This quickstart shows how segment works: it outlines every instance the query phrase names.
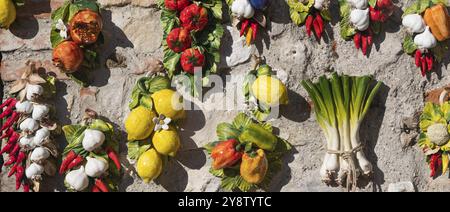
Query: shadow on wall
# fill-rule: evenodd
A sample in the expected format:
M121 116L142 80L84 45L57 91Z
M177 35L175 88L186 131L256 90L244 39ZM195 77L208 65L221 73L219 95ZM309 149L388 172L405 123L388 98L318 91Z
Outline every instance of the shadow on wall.
M384 178L384 174L382 170L377 166L378 158L374 150L377 144L380 132L386 109L385 104L389 94L390 88L384 84L382 84L376 97L375 97L372 105L363 122L360 127L360 138L362 143L365 144L365 152L368 159L372 163L373 167L373 175L371 180L373 184L373 192L381 191L381 185L385 182ZM369 180L365 182L361 181L362 182L359 186L365 186L371 181Z
M93 79L91 86L101 87L107 84L111 73L110 69L105 65L107 60L111 59L117 62L116 55L116 50L118 47L127 48L134 48L133 43L129 40L125 34L116 24L112 22L112 15L111 10L103 9L102 8L101 13L104 27L102 32L104 36L105 42L99 49L100 57L100 70L94 70Z
M40 14L47 13L51 13L50 0L25 0L25 5L17 7L17 17L15 21L11 26L9 30L13 34L18 37L22 39L30 39L34 38L37 34L39 30L39 25L38 21L35 16Z
M289 120L300 123L305 121L309 119L311 112L311 108L309 104L304 97L294 91L290 90L288 90L289 105L281 106L281 115Z

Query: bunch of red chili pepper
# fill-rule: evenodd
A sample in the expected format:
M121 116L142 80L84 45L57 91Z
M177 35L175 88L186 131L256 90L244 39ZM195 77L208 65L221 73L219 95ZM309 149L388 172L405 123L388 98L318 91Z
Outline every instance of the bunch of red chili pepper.
M258 31L259 25L255 20L251 19L243 19L241 22L240 37L241 35L241 37L245 35L246 39L246 45L249 46L256 38Z
M353 38L355 45L356 48L359 49L361 48L363 55L366 55L369 47L372 46L373 42L373 32L369 27L366 31L360 32L359 31L355 34Z
M318 40L320 40L324 31L324 21L321 15L317 10L313 9L313 11L308 16L306 20L305 25L307 33L308 36L311 37L311 31L314 30L315 35Z
M16 180L16 191L23 185L24 192L30 192L30 184L26 181L25 177L25 164L27 157L26 152L22 151L21 147L19 142L20 134L14 130L15 125L18 121L20 117L20 113L14 110L17 102L16 98L9 98L1 104L0 108L3 112L0 114L0 118L5 119L6 117L6 122L2 126L0 130L1 135L0 140L7 139L6 145L0 150L0 155L7 153L8 155L8 160L4 164L0 164L0 172L2 165L11 167L8 174L8 178L15 174Z
M415 55L415 62L416 66L420 68L422 76L426 76L426 72L431 72L432 68L433 70L434 61L434 57L432 53L428 52L423 52L423 54L420 50L416 50Z

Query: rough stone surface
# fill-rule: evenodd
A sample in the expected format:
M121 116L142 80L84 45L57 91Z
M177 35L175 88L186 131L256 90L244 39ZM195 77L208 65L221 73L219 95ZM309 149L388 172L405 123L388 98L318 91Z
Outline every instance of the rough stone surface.
M433 180L429 180L429 170L423 154L416 145L405 145L402 140L403 126L400 120L406 117L412 117L423 108L425 92L448 85L450 81L449 60L448 54L437 72L423 79L413 62L413 58L403 53L401 43L404 33L399 26L401 11L396 12L381 34L374 39L375 44L366 58L352 44L339 38L339 26L336 21L326 26L325 39L319 42L306 36L305 29L290 23L288 7L284 1L278 1L267 10L271 22L266 33L261 33L255 45L249 48L243 47L236 28L232 28L230 23L223 23L227 27L222 46L221 78L226 79L228 74L234 77L224 83L227 96L215 91L204 96L204 101L194 100L192 104L199 109L187 111L187 118L181 125L182 148L177 157L169 162L161 176L155 183L145 184L136 175L133 165L126 160L126 144L121 142L121 156L126 172L120 185L120 191L219 191L220 180L207 173L211 161L199 147L216 139L215 132L216 125L221 122L229 122L239 110L224 110L221 106L232 103L232 92L241 93L232 86L240 86L239 81L252 66L249 57L252 53L264 56L269 65L288 74L287 83L289 90L290 104L282 108L280 117L272 121L282 137L289 140L296 149L284 158L283 170L274 178L270 191L344 191L342 187L328 187L320 181L319 170L324 152L324 137L310 110L308 95L298 82L304 79L315 79L333 69L339 72L354 75L370 74L384 83L361 128L361 138L366 143L365 150L374 167L373 181L362 187L357 191L387 191L390 184L407 181L411 181L417 191L449 191L450 183L447 176ZM132 88L137 79L144 75L136 75L144 65L140 63L150 58L162 59L160 13L154 6L154 1L135 0L102 0L103 10L105 43L101 48L101 59L106 65L94 71L94 82L88 90L80 91L80 87L73 81L65 80L57 83L58 94L55 98L60 124L79 123L83 109L90 107L111 120L122 134L122 142L127 137L122 124L129 111L127 107ZM3 80L12 80L16 70L27 60L42 60L45 65L51 61L51 49L49 41L50 24L49 13L64 1L32 1L43 5L33 11L33 16L20 16L10 31L0 30L0 48L3 58L1 73ZM62 176L47 179L42 188L46 191L65 191ZM0 191L14 191L14 181L1 174ZM62 148L65 144L64 138L58 138ZM337 20L337 9L331 15ZM401 3L396 3L401 8L406 6ZM49 64L48 71L54 70Z

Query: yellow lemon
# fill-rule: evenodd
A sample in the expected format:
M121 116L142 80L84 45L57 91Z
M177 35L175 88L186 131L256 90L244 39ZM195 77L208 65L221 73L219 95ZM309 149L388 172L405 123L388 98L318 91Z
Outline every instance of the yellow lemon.
M264 75L257 78L252 85L251 89L254 96L260 101L265 104L269 106L275 106L281 104L287 104L288 102L287 90L285 85L278 79L268 76Z
M153 145L157 152L163 155L167 155L173 157L175 157L177 152L180 147L180 139L178 133L176 129L172 127L171 126L168 130L164 130L156 131L153 135L152 141Z
M16 17L16 9L12 0L0 0L0 28L4 28L8 29L11 24L15 21Z
M151 134L153 131L155 124L152 119L156 117L156 115L153 111L142 106L139 106L131 111L127 118L125 122L125 128L128 134L128 141L142 140L148 138Z
M163 161L162 162L161 156L157 153L155 149L152 148L141 155L138 160L137 165L137 172L138 174L145 183L148 183L159 176L161 174Z
M170 89L162 89L152 94L152 96L151 96L153 100L155 110L159 115L163 115L172 119L173 120L181 119L185 116L185 112L183 108L183 99L181 95L177 92Z

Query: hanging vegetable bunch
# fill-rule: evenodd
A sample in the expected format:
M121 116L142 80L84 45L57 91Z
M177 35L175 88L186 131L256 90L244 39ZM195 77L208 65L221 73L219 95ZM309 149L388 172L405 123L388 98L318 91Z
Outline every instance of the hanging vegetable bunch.
M164 56L163 61L164 67L168 70L168 74L170 78L176 75L183 75L189 77L189 82L192 95L198 96L199 89L194 81L201 80L203 84L207 84L209 74L217 72L220 59L220 51L221 39L224 32L221 24L222 16L222 2L219 0L195 1L185 0L160 0L159 4L162 9L161 17L161 21L164 32L163 37ZM202 79L198 79L193 75L201 73Z
M359 133L360 126L371 105L372 101L382 83L378 82L375 86L371 86L372 79L370 76L352 77L333 73L329 80L324 76L320 77L318 83L313 83L309 80L303 81L301 83L308 93L314 104L314 109L317 121L326 137L327 149L320 172L323 181L327 184L336 184L346 185L348 189L356 189L358 177L366 176L370 176L372 172L372 165L366 158L363 151L363 145L360 140Z
M339 0L341 17L342 19L340 23L341 33L340 31L341 37L347 40L353 39L356 48L361 49L363 54L366 55L368 49L373 45L373 36L381 31L381 24L387 21L394 11L395 6L393 4L391 0Z
M448 1L442 0L419 0L404 11L402 23L409 33L405 38L403 42L403 49L407 54L414 55L416 66L420 68L422 76L426 76L427 72L431 72L435 66L435 61L441 62L444 55L448 50L448 40L450 37L450 17L446 5Z
M297 25L305 25L307 34L310 38L311 32L314 31L316 37L319 41L321 39L324 31L324 25L325 21L331 21L331 19L329 11L329 7L330 1L326 0L288 0L288 4L290 8L290 16L293 22Z
M34 64L29 64L29 69L25 71L21 78L14 82L10 90L10 96L0 106L3 111L0 116L4 121L0 131L2 135L1 139L6 141L5 145L1 149L0 154L8 154L8 159L4 164L0 164L0 172L3 165L9 167L8 177L15 175L16 181L16 191L22 186L25 192L32 190L38 192L40 187L40 183L44 175L53 176L56 172L56 161L55 159L58 155L58 151L53 139L57 126L53 119L54 108L49 103L56 92L54 77L39 75Z
M276 136L272 132L273 130L271 124L255 122L249 117L243 113L237 115L232 123L222 123L217 126L217 131L218 141L208 144L204 147L213 160L210 173L222 179L221 187L225 190L230 191L238 190L243 191L249 191L258 188L267 189L273 176L281 169L283 155L291 149L291 145L286 141Z
M83 86L87 86L89 81L88 70L98 67L98 56L97 49L103 42L102 28L103 24L99 6L95 0L68 0L59 8L52 13L52 28L50 38L53 49L53 62L55 66L59 67L62 72L65 73L76 82Z
M24 4L24 0L0 0L0 29L8 29L11 25L16 19L16 7L25 5Z
M148 183L155 179L161 174L163 167L163 162L169 157L175 157L181 145L178 130L177 122L185 117L185 112L183 108L183 99L181 95L175 91L171 89L171 81L167 76L157 75L150 77L144 77L139 79L132 93L132 100L129 106L131 111L125 121L125 128L128 135L128 156L132 163L136 163L136 167L137 173L144 182Z
M447 172L449 163L450 143L450 102L444 100L449 91L444 91L441 96L440 101L440 105L429 102L426 103L420 118L420 128L421 132L419 137L418 144L423 150L426 156L431 170L430 175L432 178L436 177L440 174L444 174Z
M246 39L246 45L249 46L256 40L258 32L260 27L265 28L267 23L266 17L263 13L267 6L268 6L269 0L226 0L227 5L229 6L233 17L239 20L240 26L240 37L244 36Z
M65 185L71 191L84 191L101 192L118 191L117 186L121 176L121 166L118 154L119 146L118 142L115 140L116 136L112 125L106 121L102 120L94 111L87 109L85 115L81 124L73 125L67 125L63 127L63 131L67 140L68 144L64 150L64 156L59 171L60 174L66 174L65 179Z
M280 105L284 105L288 104L288 92L286 87L282 81L277 78L271 67L265 64L260 65L258 61L255 66L254 70L250 71L246 77L244 83L244 93L247 105L249 105L252 114L256 120L261 121L265 121L269 116L271 112L271 107L276 107Z

